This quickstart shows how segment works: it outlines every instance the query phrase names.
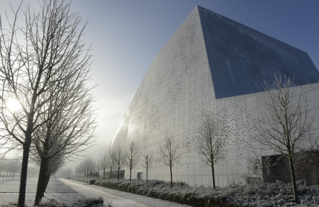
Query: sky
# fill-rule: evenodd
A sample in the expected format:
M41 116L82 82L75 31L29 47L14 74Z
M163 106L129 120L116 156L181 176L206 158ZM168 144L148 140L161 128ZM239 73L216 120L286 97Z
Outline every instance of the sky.
M92 77L88 84L89 87L96 86L91 92L95 97L95 107L98 108L97 115L98 126L96 132L98 137L94 146L87 151L86 155L97 159L112 140L131 101L150 65L157 54L195 7L198 5L245 25L306 52L307 52L318 70L319 67L319 0L304 1L300 0L266 0L262 1L248 0L118 0L72 0L71 5L72 12L78 12L82 17L83 23L88 22L83 40L88 46L92 44L93 62L91 69ZM4 27L6 22L4 10L8 12L10 18L12 18L9 2L15 10L19 4L21 0L0 0L0 12ZM38 9L39 0L24 0L24 3L30 3L31 8ZM18 21L22 24L23 19L21 14Z

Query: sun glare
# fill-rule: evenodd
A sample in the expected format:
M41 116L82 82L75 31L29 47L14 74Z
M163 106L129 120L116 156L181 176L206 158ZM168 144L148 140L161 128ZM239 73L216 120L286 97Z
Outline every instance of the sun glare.
M13 99L14 100L11 100L7 102L7 106L10 111L15 112L21 109L22 108L20 104L17 100Z

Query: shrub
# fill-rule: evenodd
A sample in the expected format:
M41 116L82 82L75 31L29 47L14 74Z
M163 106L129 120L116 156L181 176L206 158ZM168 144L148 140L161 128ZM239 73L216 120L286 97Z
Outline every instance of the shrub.
M96 181L95 185L97 185L113 189L127 192L131 192L146 196L172 201L193 206L207 207L216 206L224 207L251 206L298 206L299 204L293 203L293 196L291 192L291 184L287 184L280 182L270 183L254 182L245 185L233 184L224 188L220 188L212 189L211 187L197 186L190 186L183 182L174 183L174 188L170 188L170 183L157 180L150 180L150 182L133 180L130 182L126 180L105 180L103 181ZM301 206L316 206L319 202L319 186L309 186L303 185L303 182L298 182L298 193L300 197ZM88 182L85 179L84 182Z

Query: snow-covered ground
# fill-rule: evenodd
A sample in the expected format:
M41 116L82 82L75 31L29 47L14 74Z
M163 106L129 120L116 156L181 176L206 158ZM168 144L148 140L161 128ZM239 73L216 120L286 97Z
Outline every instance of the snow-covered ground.
M46 202L50 199L56 199L60 203L64 203L68 205L72 204L76 200L83 199L83 197L79 195L73 190L69 187L65 185L60 181L56 179L52 178L49 183L46 191L45 196L41 201ZM0 206L9 204L11 202L17 202L18 198L20 179L15 179L13 180L0 180ZM33 177L32 178L28 178L27 182L26 205L30 207L33 206L36 192L37 182L37 178Z
M102 197L104 201L104 206L107 207L109 202L111 202L112 207L180 207L184 207L188 206L175 203L162 200L114 190L92 185L84 184L83 182L79 182L71 180L51 178L46 191L45 196L42 200L42 204L50 201L50 199L55 199L60 204L62 203L68 206L72 206L73 202L86 198L93 198ZM12 202L17 203L19 188L19 179L14 180L0 180L0 206L5 206ZM27 182L26 205L30 207L33 206L36 191L37 183L37 178L29 178Z

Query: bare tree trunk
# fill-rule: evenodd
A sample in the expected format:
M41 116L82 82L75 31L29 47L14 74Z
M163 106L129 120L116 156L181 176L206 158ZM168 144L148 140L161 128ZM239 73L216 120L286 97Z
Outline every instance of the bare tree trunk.
M105 180L105 167L103 170L103 180Z
M291 179L293 188L294 198L296 203L299 203L298 195L297 191L296 180L294 167L291 156L289 156L289 163L291 175Z
M109 177L111 180L112 176L112 168L110 168L110 177Z
M45 192L51 176L51 170L48 170L46 176L45 177L45 181L44 185L43 194L42 196L44 196L44 192Z
M172 168L175 163L178 163L182 155L182 154L178 145L175 141L174 143L173 137L169 137L167 133L165 136L165 140L164 144L160 147L160 161L170 168L171 187L172 189L173 187L173 183Z
M171 188L173 188L172 174L172 165L170 165L170 172L171 184Z
M9 168L6 173L6 179L7 181L8 177L11 177L9 176L10 174Z
M131 181L131 176L132 168L130 168L130 183Z
M21 170L20 186L18 202L18 207L24 207L25 205L25 195L26 191L27 177L28 163L29 155L31 140L31 132L28 133L26 137L26 139L23 145L23 156ZM29 129L28 131L30 131Z
M97 175L97 179L99 179L99 173L100 169L98 164Z
M148 183L148 165L146 168L146 180Z
M34 205L39 205L40 200L41 201L44 189L44 182L47 171L47 160L43 158L41 160L40 170L38 180L36 195Z
M212 175L213 189L215 189L215 179L214 168L214 164L215 163L211 162Z
M118 177L117 175L118 179L119 181L119 174L120 168L118 168Z

